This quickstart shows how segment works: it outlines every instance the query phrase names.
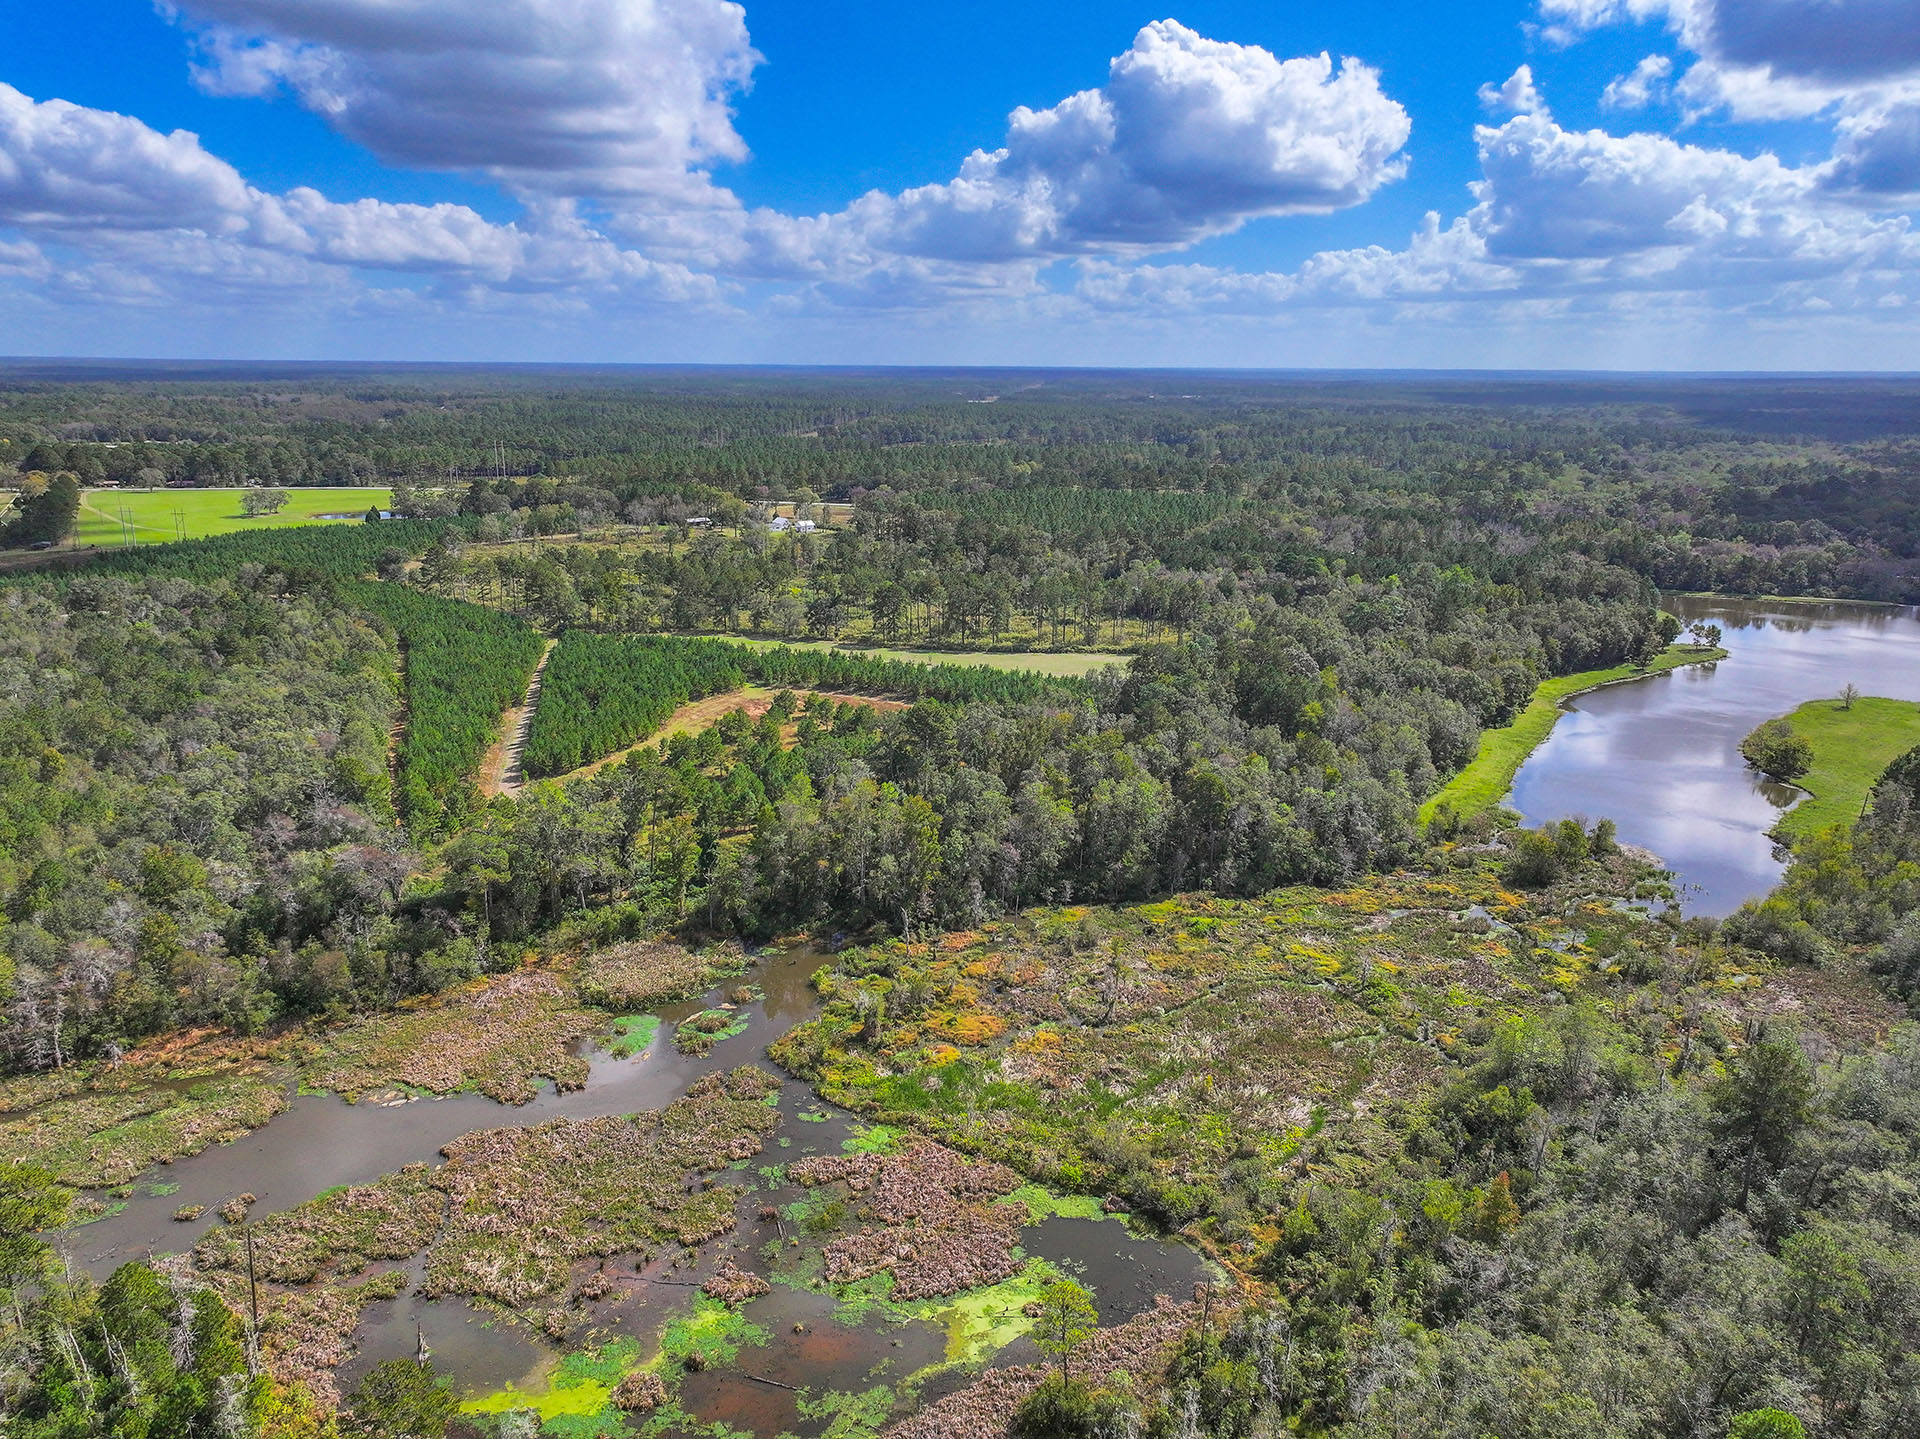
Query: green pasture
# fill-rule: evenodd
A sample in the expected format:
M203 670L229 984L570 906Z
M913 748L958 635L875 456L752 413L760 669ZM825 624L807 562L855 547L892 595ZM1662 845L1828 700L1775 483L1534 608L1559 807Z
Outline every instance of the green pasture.
M288 504L278 514L248 519L241 509L242 489L132 490L104 489L85 491L76 528L77 542L108 547L125 543L130 532L136 543L159 543L216 536L243 530L304 524L356 522L371 507L389 508L392 491L386 487L290 488ZM353 521L325 521L319 515L350 512Z
M1846 710L1837 699L1821 699L1804 704L1786 716L1791 727L1813 746L1813 766L1796 783L1809 794L1783 816L1773 832L1789 840L1803 838L1834 824L1850 825L1859 817L1871 789L1891 762L1920 743L1920 704L1883 698L1862 697Z

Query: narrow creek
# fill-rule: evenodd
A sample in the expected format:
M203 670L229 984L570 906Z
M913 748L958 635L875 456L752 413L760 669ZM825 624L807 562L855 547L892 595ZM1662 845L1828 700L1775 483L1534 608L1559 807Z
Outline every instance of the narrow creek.
M1518 771L1508 802L1531 824L1575 817L1615 819L1622 839L1652 851L1674 872L1688 912L1722 917L1774 887L1784 871L1784 860L1768 833L1803 792L1755 773L1738 754L1738 741L1763 721L1856 683L1865 695L1920 701L1920 611L1911 608L1830 602L1789 603L1675 596L1665 603L1682 621L1720 625L1728 658L1590 692L1569 702L1553 732Z
M346 1102L330 1095L302 1095L259 1131L143 1174L122 1209L68 1232L68 1248L78 1262L99 1276L130 1260L189 1249L215 1224L214 1208L235 1194L253 1193L255 1218L294 1207L330 1187L369 1181L413 1162L439 1163L441 1146L475 1130L657 1109L679 1097L702 1075L765 1059L765 1046L811 1016L818 1002L808 979L828 957L805 946L762 954L747 976L764 996L743 1006L750 1024L700 1058L680 1054L672 1041L676 1023L717 1002L718 995L662 1008L660 1028L643 1053L623 1059L595 1047L585 1087L562 1094L547 1086L525 1106L504 1106L476 1095ZM818 1433L831 1419L801 1412L799 1390L858 1394L915 1376L915 1400L927 1403L969 1381L975 1368L954 1361L960 1354L994 1363L1033 1362L1031 1342L1018 1339L995 1350L983 1337L993 1318L959 1303L904 1323L897 1312L852 1313L830 1292L776 1282L771 1293L744 1306L743 1314L769 1336L762 1346L742 1350L739 1363L685 1376L679 1402L699 1424L720 1422L757 1435ZM638 1269L631 1261L607 1266L620 1276L615 1293L593 1305L595 1339L631 1337L651 1351L669 1322L691 1311L699 1283L726 1262L770 1276L776 1235L760 1213L799 1200L805 1191L761 1170L819 1153L838 1153L863 1130L853 1117L821 1102L806 1084L787 1079L778 1098L783 1123L759 1159L717 1177L740 1186L734 1233L702 1247L697 1268L675 1268L671 1252ZM563 1356L524 1327L463 1299L421 1299L410 1287L399 1299L371 1306L355 1336L356 1353L337 1373L343 1392L382 1360L412 1355L422 1339L464 1400L509 1388L534 1396L544 1390ZM1184 1299L1215 1272L1192 1247L1137 1235L1118 1220L1051 1217L1022 1231L1023 1250L1077 1276L1094 1294L1104 1323L1118 1322L1151 1307L1157 1294ZM204 1218L183 1224L171 1216L188 1203L208 1206ZM416 1285L425 1256L416 1256L409 1273Z

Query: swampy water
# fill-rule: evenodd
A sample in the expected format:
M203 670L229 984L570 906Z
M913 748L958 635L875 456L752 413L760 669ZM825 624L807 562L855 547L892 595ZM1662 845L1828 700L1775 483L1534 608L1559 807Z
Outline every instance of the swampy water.
M1574 816L1615 819L1622 839L1652 851L1674 872L1687 911L1722 917L1777 884L1785 864L1768 832L1802 793L1751 771L1738 753L1738 742L1760 722L1855 683L1864 694L1920 701L1920 613L1911 608L1840 603L1789 603L1671 596L1666 606L1684 621L1720 625L1728 658L1590 692L1571 701L1555 729L1517 774L1509 802L1531 824Z
M547 1088L525 1106L503 1106L481 1097L363 1099L354 1105L328 1095L304 1095L259 1131L143 1175L123 1209L68 1233L74 1259L102 1276L127 1260L187 1250L214 1224L213 1207L235 1194L253 1193L255 1218L296 1206L331 1186L364 1182L413 1162L439 1163L442 1145L473 1130L660 1108L705 1074L765 1059L764 1047L813 1014L816 1000L808 979L828 957L802 946L763 953L746 976L764 996L745 1006L749 1027L700 1058L678 1054L671 1040L675 1023L717 1002L720 993L659 1010L663 1023L644 1053L623 1059L595 1047L585 1087L562 1094ZM770 1336L731 1365L685 1376L679 1402L701 1425L721 1422L756 1435L817 1433L826 1421L799 1411L800 1391L860 1393L916 1375L915 1401L925 1403L968 1382L974 1369L947 1362L969 1346L978 1351L987 1320L959 1305L907 1323L884 1312L851 1315L830 1292L776 1284L772 1293L745 1306L745 1316ZM595 1339L631 1337L650 1349L669 1322L691 1310L699 1283L726 1262L767 1274L770 1232L759 1211L798 1200L804 1191L769 1178L758 1169L840 1149L862 1131L851 1116L819 1101L808 1086L788 1079L779 1094L783 1123L758 1159L718 1178L740 1186L736 1231L702 1248L696 1268L678 1267L671 1251L641 1269L629 1262L608 1265L617 1289L593 1307ZM381 1360L412 1355L421 1338L463 1398L478 1398L509 1386L532 1395L544 1390L562 1355L525 1328L460 1299L426 1300L410 1293L371 1308L356 1335L356 1354L338 1373L343 1392ZM1093 1291L1105 1323L1118 1322L1150 1307L1158 1294L1185 1300L1213 1271L1193 1248L1134 1234L1120 1221L1053 1217L1024 1230L1023 1250L1076 1276ZM1027 1340L974 1356L997 1363L1032 1362L1038 1355ZM205 1220L179 1224L171 1215L187 1203L209 1206Z

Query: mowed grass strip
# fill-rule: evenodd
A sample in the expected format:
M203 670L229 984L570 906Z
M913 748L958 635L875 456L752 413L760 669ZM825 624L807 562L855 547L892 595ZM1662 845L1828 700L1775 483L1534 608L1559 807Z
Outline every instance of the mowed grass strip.
M288 489L289 503L277 514L249 519L242 511L243 489L124 490L100 489L85 491L76 528L78 542L103 546L124 545L128 531L122 519L123 511L137 543L167 543L183 537L175 518L183 519L186 539L200 539L239 531L295 525L360 522L368 508L391 508L390 487L329 487ZM332 514L348 515L348 519L323 519Z
M1496 807L1510 791L1515 776L1526 759L1551 733L1567 700L1605 685L1657 675L1687 665L1725 658L1726 650L1689 645L1673 645L1644 668L1630 664L1572 674L1544 681L1511 725L1483 731L1477 757L1422 806L1418 822L1424 827L1443 803L1463 818Z
M1791 727L1812 745L1813 767L1797 783L1809 796L1787 811L1773 832L1790 840L1804 838L1832 825L1851 825L1859 816L1874 785L1891 762L1920 743L1920 705L1886 698L1862 697L1846 710L1836 698L1808 702L1786 716Z
M1063 677L1083 677L1108 665L1128 665L1132 657L1126 654L1028 651L1001 652L929 650L844 645L830 641L778 641L728 635L715 637L760 649L805 649L843 652L851 657L914 663L989 667L1019 672L1031 672Z

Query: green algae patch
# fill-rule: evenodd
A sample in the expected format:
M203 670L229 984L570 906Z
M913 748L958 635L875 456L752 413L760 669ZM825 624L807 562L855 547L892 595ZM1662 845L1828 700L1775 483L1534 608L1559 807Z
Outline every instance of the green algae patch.
M653 1362L655 1366L666 1364L684 1367L691 1356L698 1367L711 1368L735 1362L741 1347L762 1347L768 1342L769 1332L719 1300L698 1295L691 1313L670 1322L663 1333L660 1353Z
M942 1325L946 1334L945 1364L971 1366L981 1364L1032 1329L1033 1321L1025 1312L1026 1306L1039 1302L1047 1285L1064 1278L1061 1271L1046 1260L1033 1258L1012 1278L944 1299L921 1301L899 1307L906 1316Z
M856 1126L851 1137L841 1143L843 1152L882 1155L896 1152L903 1137L898 1129L882 1125Z
M836 1323L849 1328L862 1327L877 1318L903 1323L914 1317L893 1300L894 1275L884 1270L858 1281L831 1287L838 1302L833 1317Z
M651 1045L662 1023L658 1016L650 1014L621 1016L613 1021L613 1036L607 1047L618 1058L631 1058L645 1052Z
M1057 1194L1037 1184L1028 1182L1007 1196L1009 1202L1022 1205L1028 1210L1029 1224L1037 1225L1053 1218L1080 1219L1097 1221L1117 1218L1106 1211L1101 1200L1091 1195L1065 1195Z
M799 1416L810 1421L829 1420L818 1439L874 1439L886 1426L896 1406L895 1392L885 1386L858 1393L829 1391L816 1397L805 1393L796 1401Z
M544 1390L521 1390L511 1385L461 1405L462 1412L471 1415L502 1415L531 1411L542 1421L542 1434L626 1432L625 1418L613 1405L614 1394L623 1379L640 1369L640 1344L636 1339L625 1338L565 1355ZM578 1421L600 1421L593 1425Z
M556 1379L555 1385L544 1391L521 1391L510 1385L481 1398L462 1404L462 1413L498 1415L527 1411L537 1414L544 1423L562 1416L598 1417L611 1411L612 1386L589 1380L564 1386Z

